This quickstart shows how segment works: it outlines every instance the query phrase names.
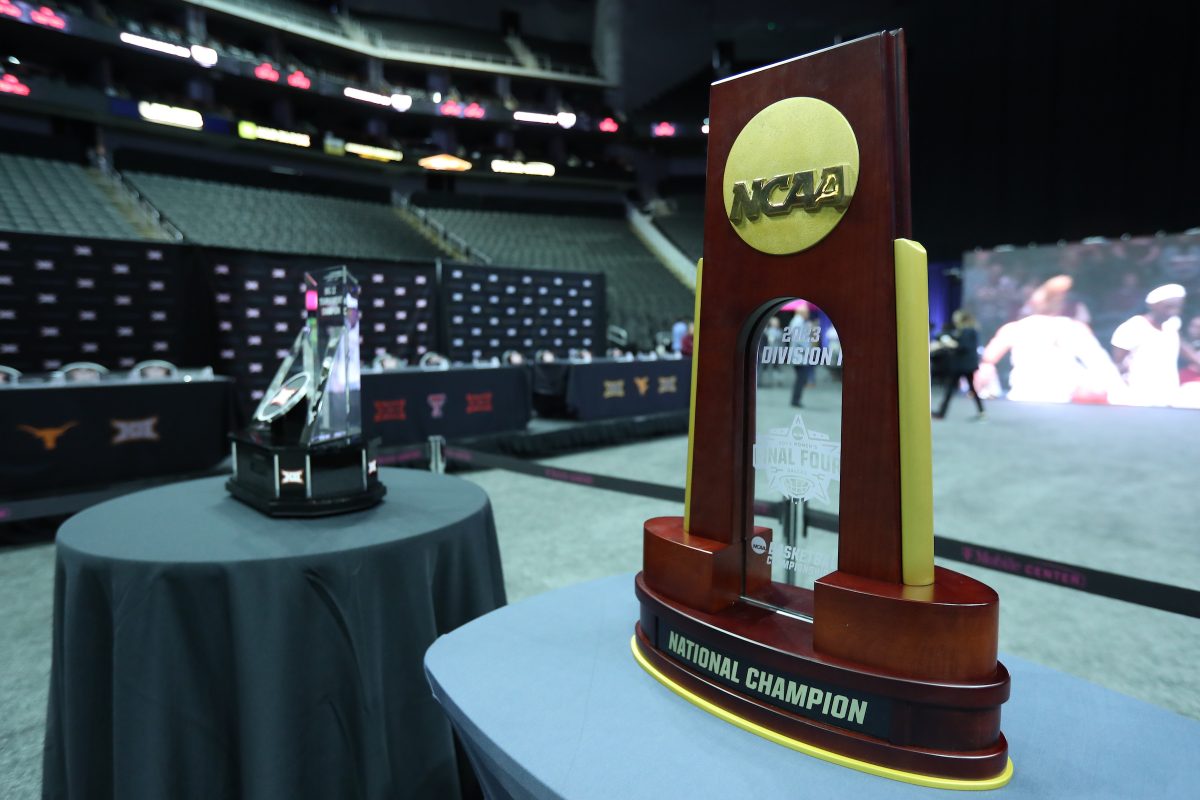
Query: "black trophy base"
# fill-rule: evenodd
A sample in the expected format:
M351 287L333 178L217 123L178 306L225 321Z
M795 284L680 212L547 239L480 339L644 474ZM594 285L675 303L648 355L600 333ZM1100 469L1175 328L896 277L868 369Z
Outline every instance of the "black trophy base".
M257 440L251 434L232 435L234 473L225 486L233 497L270 516L287 517L318 517L366 509L377 505L386 494L386 487L379 481L374 442L364 442L361 438L340 440L310 447L274 445Z

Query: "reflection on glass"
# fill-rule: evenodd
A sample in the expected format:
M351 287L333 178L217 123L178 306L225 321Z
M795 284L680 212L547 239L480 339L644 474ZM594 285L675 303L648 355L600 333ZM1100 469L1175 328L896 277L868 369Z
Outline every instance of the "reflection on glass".
M255 413L255 419L268 422L280 415L281 392L286 394L287 410L304 401L307 415L298 444L311 444L359 436L361 432L361 412L359 400L361 377L359 342L359 283L343 265L304 276L306 321Z
M811 589L815 580L837 569L837 534L815 528L806 530L801 520L808 511L837 513L839 505L842 413L841 374L843 356L837 332L828 316L816 305L801 298L778 304L761 319L753 336L756 370L747 389L755 427L752 458L754 499L782 504L782 519L758 519L754 530L745 532L747 554L744 593L748 600L793 614L811 617Z

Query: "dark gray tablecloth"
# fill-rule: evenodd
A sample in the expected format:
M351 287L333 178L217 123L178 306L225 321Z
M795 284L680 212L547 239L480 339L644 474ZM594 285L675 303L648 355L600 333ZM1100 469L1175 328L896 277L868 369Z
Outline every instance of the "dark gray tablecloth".
M885 798L952 797L954 793L904 784L839 767L782 747L724 722L671 693L634 662L629 645L638 611L631 575L622 575L547 593L492 613L438 640L426 654L426 671L435 693L463 739L488 798L551 798L731 800L735 798ZM1001 713L1016 773L1008 787L989 793L1005 798L1196 798L1195 759L1200 750L1200 723L1025 660L1001 656L1012 676L1012 695Z
M46 798L173 800L458 797L459 785L452 732L422 676L422 653L436 637L506 602L489 498L478 487L456 478L388 468L381 472L389 493L381 505L364 512L310 520L271 520L228 496L221 478L185 482L130 495L87 509L64 524L58 537L52 673L44 765Z

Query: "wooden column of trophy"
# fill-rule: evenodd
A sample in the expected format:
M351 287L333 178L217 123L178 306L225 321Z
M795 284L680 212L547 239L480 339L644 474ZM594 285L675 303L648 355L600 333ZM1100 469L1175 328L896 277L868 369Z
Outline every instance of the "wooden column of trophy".
M821 758L900 780L947 788L992 788L1008 782L1012 769L1000 723L1000 707L1009 695L1009 675L997 660L998 596L988 585L933 565L933 546L925 254L910 233L907 119L902 31L874 35L716 83L712 86L704 254L697 276L697 332L685 518L651 518L644 527L644 569L635 580L641 611L633 649L641 664L680 694L745 728ZM817 579L813 591L775 583L763 554L772 532L753 525L754 357L765 314L793 296L814 300L836 325L845 362L842 377L840 527L836 571ZM747 598L766 594L793 613Z

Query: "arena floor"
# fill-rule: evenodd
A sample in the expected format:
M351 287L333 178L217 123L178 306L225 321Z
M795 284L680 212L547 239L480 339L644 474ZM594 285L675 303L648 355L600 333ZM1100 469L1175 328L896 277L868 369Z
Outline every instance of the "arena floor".
M943 536L1200 590L1200 468L1200 418L1190 411L989 403L986 421L976 422L970 400L957 398L946 420L934 424L935 530ZM995 587L1001 595L1001 651L1027 658L1200 720L1200 620L1146 608L983 569L946 563ZM494 506L510 603L564 585L640 568L642 523L647 517L682 513L677 504L494 470L465 476L488 491ZM0 706L10 711L0 722L0 797L17 800L40 797L41 752L49 670L54 547L45 545L0 552ZM547 463L620 477L683 486L687 439L677 436L549 459ZM824 381L808 391L803 414L811 428L833 424L837 385ZM793 419L786 386L760 391L760 428L786 425ZM815 531L814 545L829 546L833 536Z

